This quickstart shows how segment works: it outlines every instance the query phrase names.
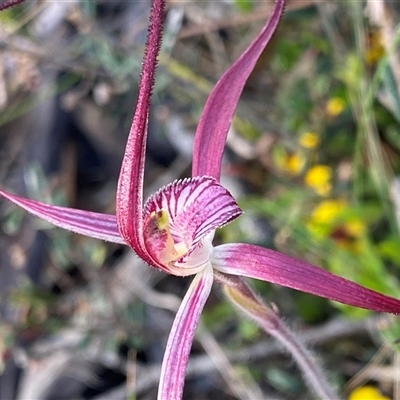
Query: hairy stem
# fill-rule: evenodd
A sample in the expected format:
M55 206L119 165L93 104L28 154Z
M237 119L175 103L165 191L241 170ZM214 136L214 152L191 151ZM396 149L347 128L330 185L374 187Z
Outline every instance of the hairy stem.
M333 400L341 398L335 392L328 381L323 371L312 354L299 339L280 318L277 312L263 303L254 293L250 287L239 277L232 276L215 272L215 279L222 283L226 294L229 300L248 316L252 319L268 333L280 342L294 359L303 373L306 381L311 390L315 392L319 398Z

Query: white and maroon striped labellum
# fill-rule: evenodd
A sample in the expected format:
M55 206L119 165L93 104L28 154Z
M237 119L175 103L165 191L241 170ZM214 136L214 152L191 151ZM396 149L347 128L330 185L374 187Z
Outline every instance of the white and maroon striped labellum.
M215 229L222 227L236 218L242 213L236 202L229 192L218 183L216 179L209 177L198 177L176 181L164 187L147 200L144 210L143 234L145 246L150 256L174 275L185 276L194 274L202 270L209 261L212 253L212 240L214 236Z

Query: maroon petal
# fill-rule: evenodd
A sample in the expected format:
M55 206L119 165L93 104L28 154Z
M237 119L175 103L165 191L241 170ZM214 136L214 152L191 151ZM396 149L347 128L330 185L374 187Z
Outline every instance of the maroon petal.
M284 8L284 0L277 0L275 6L273 13L264 28L243 54L239 58L223 75L217 83L209 96L200 119L195 136L192 172L192 176L200 176L204 175L214 177L219 180L220 176L222 156L228 131L238 102L244 86L258 59L264 50L273 34L276 29Z
M116 200L117 207L116 211L119 230L121 235L133 250L145 261L154 266L158 266L156 261L149 255L143 241L143 227L142 212L144 167L147 133L147 124L152 90L157 62L157 58L160 48L165 1L161 0L153 0L150 16L150 23L139 86L138 98L122 164L118 184Z
M227 244L215 248L211 262L214 268L225 273L253 278L281 285L353 306L371 310L399 314L400 312L400 300L387 296L361 286L318 267L272 250L248 244Z
M0 195L6 198L12 202L36 216L53 224L64 229L90 237L116 243L126 244L124 240L120 235L118 230L116 218L114 215L103 214L47 204L21 197L16 196L0 190Z

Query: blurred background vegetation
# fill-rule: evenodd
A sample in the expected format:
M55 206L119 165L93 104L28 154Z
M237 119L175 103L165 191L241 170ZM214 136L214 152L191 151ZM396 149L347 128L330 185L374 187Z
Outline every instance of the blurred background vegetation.
M217 233L216 242L244 241L274 248L323 267L339 275L386 294L399 297L400 239L400 7L396 2L371 0L352 2L289 1L282 23L247 84L229 135L223 167L223 183L239 201L245 215ZM189 280L166 276L143 265L128 249L74 235L51 227L1 200L0 207L0 399L154 399L165 341L177 307ZM101 212L114 213L116 181L133 110L147 26L149 1L76 0L67 2L33 1L0 13L0 187L44 201ZM147 195L175 178L189 176L194 129L209 91L222 73L257 34L271 11L272 3L251 0L213 1L168 1L163 45L152 107L146 176ZM399 358L396 347L400 329L395 317L380 316L262 282L252 283L267 302L272 302L318 355L335 387L351 400L400 398ZM235 391L237 381L255 398L282 399L312 399L294 365L264 333L233 310L216 287L209 299L193 349L185 393L187 399L222 399L245 398ZM225 370L215 370L225 361Z

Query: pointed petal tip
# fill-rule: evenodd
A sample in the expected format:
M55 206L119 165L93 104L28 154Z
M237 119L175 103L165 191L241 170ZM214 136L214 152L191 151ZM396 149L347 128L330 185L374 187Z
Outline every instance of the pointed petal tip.
M339 276L333 274L319 267L272 250L249 244L229 244L216 247L213 254L212 262L214 267L218 270L225 273L253 278L287 287L352 306L386 313L400 314L400 300L371 290Z
M207 100L197 128L194 141L192 175L197 176L207 175L219 179L221 171L221 167L222 157L229 128L241 94L247 80L254 68L259 58L268 44L271 38L276 30L284 9L285 0L276 0L272 14L259 34L245 51L227 71L222 76L214 87Z
M151 265L156 266L157 264L148 253L143 241L143 226L142 215L144 167L150 103L153 88L158 56L161 45L163 20L164 16L165 0L153 0L150 13L150 21L138 88L139 92L132 123L124 155L119 178L116 197L118 226L121 235L133 250L144 260Z
M121 244L126 244L124 240L119 233L115 216L111 215L80 210L71 208L56 206L21 197L13 195L0 189L0 196L8 200L32 214L54 225L67 230L93 238Z

